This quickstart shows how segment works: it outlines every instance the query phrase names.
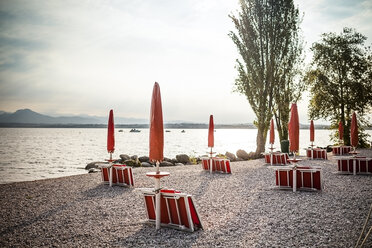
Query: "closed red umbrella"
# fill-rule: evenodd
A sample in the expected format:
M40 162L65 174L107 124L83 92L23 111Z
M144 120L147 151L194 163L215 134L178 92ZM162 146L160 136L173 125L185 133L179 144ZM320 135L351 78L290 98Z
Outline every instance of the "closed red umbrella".
M210 115L209 125L208 140L208 147L212 148L213 146L214 148L214 126L213 115Z
M111 109L109 113L108 127L107 144L107 150L109 154L110 152L110 160L112 160L112 153L114 152L115 148L115 144L114 129L114 125L113 110Z
M113 162L112 157L112 153L114 152L115 148L114 128L114 121L113 114L113 110L111 109L109 113L108 127L107 146L107 150L110 154L109 165L110 174L109 172L109 182L110 186L112 186L113 176L113 170L112 165L111 163Z
M159 84L155 82L153 89L151 105L150 116L150 135L149 140L150 138L149 149L149 159L152 161L157 161L159 162L163 160L164 136L163 123L162 106L160 90Z
M338 129L339 131L339 139L342 140L343 140L344 130L342 120L341 122L340 120Z
M268 143L273 144L274 144L275 138L275 136L274 123L272 118L270 125L270 142Z
M209 154L210 156L210 173L212 173L213 161L212 156L213 158L213 153L212 149L214 146L214 126L213 115L210 115L209 125L208 136L208 146L211 149Z
M310 127L310 142L314 142L315 138L314 140L315 134L314 125L313 120L311 120Z
M355 151L356 146L357 148L358 142L358 129L356 113L354 112L352 116L351 124L351 128L350 137L351 144L354 148Z
M156 224L156 229L160 229L161 212L160 195L160 179L165 176L169 176L169 172L160 172L159 167L159 163L164 159L163 155L164 141L164 135L163 122L162 107L160 89L159 84L155 82L153 89L151 104L150 117L150 124L149 147L149 159L152 161L156 161L156 172L150 172L145 175L155 178L155 188L156 196L155 194Z
M291 113L289 125L289 131L290 147L290 151L294 152L298 152L299 150L299 120L297 106L294 102L291 107Z
M296 152L300 151L299 150L299 120L297 106L294 102L291 107L291 112L290 121L288 125L289 130L290 148L290 152L291 150L294 154L294 158L290 161L293 163L297 163L295 162L299 161L296 157ZM293 178L293 192L296 192L296 187L297 177L296 166L294 167Z

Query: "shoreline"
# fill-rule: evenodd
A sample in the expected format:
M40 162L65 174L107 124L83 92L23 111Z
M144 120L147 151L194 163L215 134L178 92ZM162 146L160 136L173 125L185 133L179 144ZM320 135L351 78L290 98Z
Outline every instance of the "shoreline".
M323 167L325 189L320 192L300 191L296 193L290 191L274 189L275 179L274 171L261 159L231 163L232 175L210 174L202 170L200 165L190 165L171 167L162 167L161 171L169 171L171 175L161 185L192 194L203 225L205 229L191 233L165 228L155 231L154 225L146 224L146 215L141 192L137 189L153 187L153 181L145 176L146 172L153 171L155 168L137 168L133 170L136 188L110 187L101 183L100 173L95 173L32 181L1 184L0 191L2 198L0 205L0 247L20 246L24 247L53 246L87 246L140 247L156 246L169 247L227 247L294 247L353 247L359 236L372 201L372 183L371 176L337 175L336 162L331 154L328 161L316 160L302 160L303 165L313 164ZM372 157L372 150L366 148L362 154ZM372 246L372 241L370 237L365 247Z

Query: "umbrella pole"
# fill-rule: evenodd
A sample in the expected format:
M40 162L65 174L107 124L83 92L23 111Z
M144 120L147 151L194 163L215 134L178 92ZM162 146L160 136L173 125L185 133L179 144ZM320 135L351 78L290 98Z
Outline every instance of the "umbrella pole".
M159 174L160 173L160 169L159 166L160 162L158 161L156 161L156 173Z
M356 159L353 159L353 175L356 175ZM354 157L356 157L355 148L354 146L353 149Z
M313 156L313 145L314 147L313 142L312 140L311 145L311 159L313 160L314 159Z
M155 205L156 213L156 230L160 229L161 212L160 205L161 205L160 202L161 201L160 196L160 179L159 177L155 177L155 191L156 195L155 197L155 201L156 207ZM157 173L160 173L159 168L159 161L156 161Z
M293 169L293 192L296 192L297 184L297 178L296 165Z
M270 164L273 165L273 151L274 147L273 149L273 144L271 144L271 149L270 160Z
M109 164L110 165L109 170L110 170L109 173L110 174L109 183L110 187L112 187L112 182L113 178L112 173L113 175L112 160L112 153L110 153L110 157Z
M212 152L212 148L211 146L210 157L210 173L212 173L213 165Z
M294 151L294 159L293 159L295 162L294 162L295 164L293 168L293 192L296 192L297 184L297 176L296 167L297 167L296 165L296 151Z

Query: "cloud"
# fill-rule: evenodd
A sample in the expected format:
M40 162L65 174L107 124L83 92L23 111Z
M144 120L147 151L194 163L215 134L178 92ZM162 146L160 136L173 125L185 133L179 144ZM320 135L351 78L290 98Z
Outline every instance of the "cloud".
M36 111L60 114L77 114L106 115L108 109L114 108L118 116L147 118L152 88L154 81L160 82L167 121L176 120L203 121L212 113L221 117L221 122L250 122L255 118L244 96L232 92L233 84L237 74L234 68L238 52L227 34L235 28L227 15L238 9L238 1L208 0L109 1L101 0L69 1L8 1L0 1L0 108L9 111L29 107ZM295 1L305 13L303 28L306 40L310 43L318 40L321 33L337 30L341 23L346 22L357 25L358 31L370 32L368 22L371 18L371 5L366 1L358 1L355 8L346 1L303 1Z

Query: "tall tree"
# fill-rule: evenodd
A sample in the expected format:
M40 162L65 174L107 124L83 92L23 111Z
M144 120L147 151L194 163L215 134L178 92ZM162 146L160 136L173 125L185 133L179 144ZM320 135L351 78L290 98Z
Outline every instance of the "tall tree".
M241 9L237 16L230 15L236 29L236 33L230 31L229 35L237 47L242 59L237 59L237 66L238 76L235 82L236 91L246 96L256 116L255 124L258 129L256 142L257 142L256 154L259 154L265 150L266 139L270 121L273 115L274 106L278 112L277 121L286 120L288 123L289 113L289 104L294 98L288 95L293 92L291 89L294 76L295 65L298 61L297 56L301 53L299 49L301 42L296 43L297 39L298 26L300 21L298 9L294 7L293 0L241 0L240 5ZM287 129L287 124L280 125ZM278 100L277 105L274 99ZM276 93L281 90L281 94Z
M285 35L287 36L287 41L281 52L286 55L282 57L282 63L277 66L281 66L281 73L276 74L275 78L274 93L274 114L277 126L277 130L279 135L279 140L288 140L288 127L290 107L291 103L296 102L299 100L305 88L305 84L302 79L303 75L302 71L303 67L303 41L300 35L300 27L299 29L300 20L297 12L296 11L290 21L283 25L290 25L290 28L284 28Z
M322 39L312 45L313 57L311 67L307 72L305 76L305 81L310 87L311 96L309 109L311 119L323 118L331 121L333 127L341 120L344 125L344 142L350 145L350 128L352 111L356 111L359 115L359 119L363 121L363 115L372 105L372 67L371 54L369 49L364 47L366 37L350 28L344 28L340 34L330 33L326 33L322 35Z

